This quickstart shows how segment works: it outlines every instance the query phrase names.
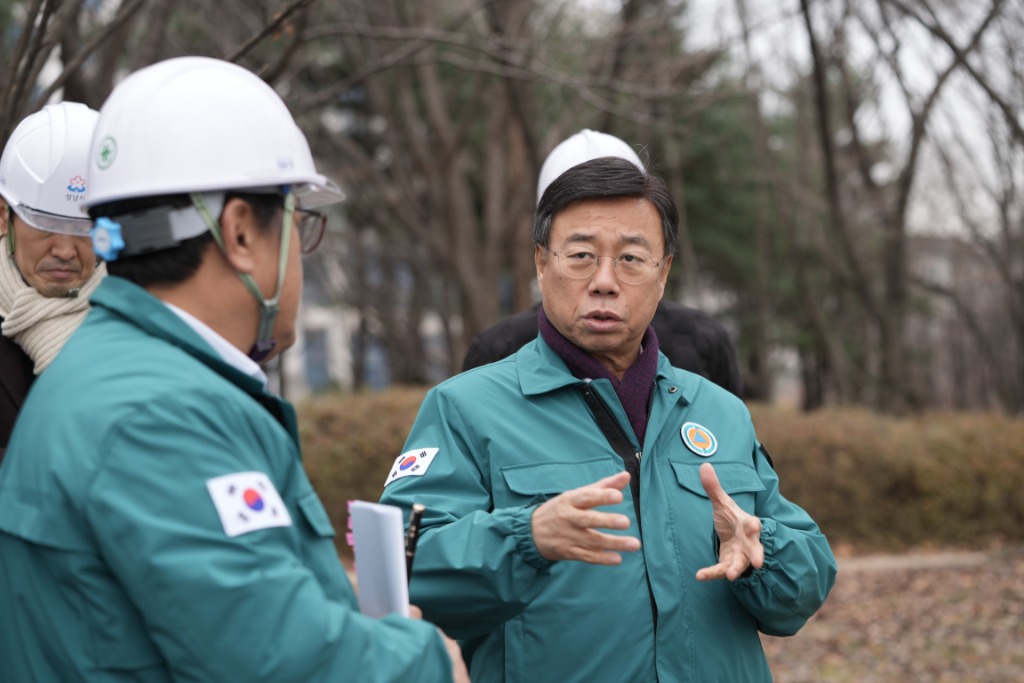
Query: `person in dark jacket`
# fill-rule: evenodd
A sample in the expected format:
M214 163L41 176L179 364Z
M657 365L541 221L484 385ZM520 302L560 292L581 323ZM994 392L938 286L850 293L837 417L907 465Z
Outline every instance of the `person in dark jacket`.
M662 299L651 323L659 339L660 349L674 366L701 375L742 398L742 384L733 345L723 325L707 313ZM619 138L602 132L584 129L570 137L554 148L543 164L539 178L537 196L538 204L547 186L568 169L585 161L604 156L622 157L644 171L644 165L631 147ZM505 358L538 336L539 303L530 309L510 316L478 334L470 344L461 367L464 371Z
M92 224L79 210L86 194L85 175L89 146L98 113L80 103L51 104L21 121L5 145L0 162L0 336L0 464L16 419L35 377L46 368L88 311L88 297L103 275L103 267L97 265L87 233Z

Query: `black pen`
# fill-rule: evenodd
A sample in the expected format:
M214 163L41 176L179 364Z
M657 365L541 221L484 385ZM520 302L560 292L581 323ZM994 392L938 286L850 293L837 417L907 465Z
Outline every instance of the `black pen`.
M422 516L425 510L425 506L418 503L414 503L411 510L405 544L407 581L411 580L411 572L417 543L419 534L419 527Z

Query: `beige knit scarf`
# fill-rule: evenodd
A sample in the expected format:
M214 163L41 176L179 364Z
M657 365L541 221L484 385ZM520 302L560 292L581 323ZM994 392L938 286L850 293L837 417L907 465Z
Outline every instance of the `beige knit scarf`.
M104 264L99 264L91 276L82 286L77 297L47 298L25 283L4 241L0 241L0 316L3 320L0 330L4 336L16 342L34 362L34 372L37 376L50 364L69 337L80 324L88 312L88 299L106 273Z

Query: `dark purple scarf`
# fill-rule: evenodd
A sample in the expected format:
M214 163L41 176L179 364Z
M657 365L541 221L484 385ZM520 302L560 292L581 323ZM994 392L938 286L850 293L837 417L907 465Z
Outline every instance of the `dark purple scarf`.
M647 425L647 409L657 371L658 361L658 341L653 327L648 326L641 343L642 350L635 363L628 368L620 380L593 357L565 337L549 322L542 306L538 312L538 326L543 339L565 363L570 372L576 377L582 379L593 379L604 378L610 381L623 407L642 448Z

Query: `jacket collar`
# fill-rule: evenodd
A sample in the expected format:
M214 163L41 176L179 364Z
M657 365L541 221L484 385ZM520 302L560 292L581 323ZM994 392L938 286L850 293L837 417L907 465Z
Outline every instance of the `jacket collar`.
M515 355L515 364L522 393L527 396L538 395L582 384L581 380L572 375L564 362L539 334L536 339L522 347ZM678 388L679 399L691 404L700 379L697 375L677 371L663 353L659 351L658 367L655 381L660 385L666 382Z
M254 395L265 394L263 384L258 378L250 376L228 363L191 327L158 299L136 284L116 276L107 276L89 299L92 306L105 309L122 318L151 335L178 347L248 393Z

